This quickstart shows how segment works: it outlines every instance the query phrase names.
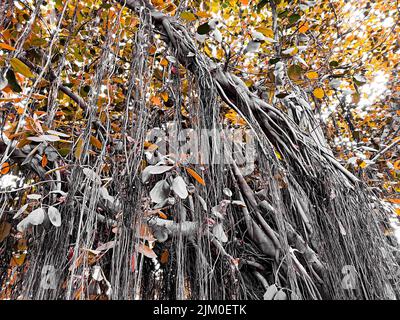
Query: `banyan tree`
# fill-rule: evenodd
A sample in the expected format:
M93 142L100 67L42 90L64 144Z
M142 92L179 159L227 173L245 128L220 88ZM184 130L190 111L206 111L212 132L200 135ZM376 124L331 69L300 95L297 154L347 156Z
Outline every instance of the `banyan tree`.
M312 1L180 1L118 0L15 1L6 0L0 4L1 38L0 158L3 181L0 193L0 296L4 299L385 299L399 298L398 251L396 239L385 231L389 226L388 213L378 193L366 183L365 176L351 171L335 154L326 138L326 127L318 115L324 95L323 80L341 78L334 73L341 61L307 61L301 53L313 49L317 60L321 38L316 39L306 15L313 7ZM228 26L230 17L217 11L230 6L239 19L252 16L262 20L263 25L238 25L234 32ZM255 74L244 71L255 58L262 72ZM303 75L313 69L317 62L321 71ZM354 75L358 85L365 80L362 75Z

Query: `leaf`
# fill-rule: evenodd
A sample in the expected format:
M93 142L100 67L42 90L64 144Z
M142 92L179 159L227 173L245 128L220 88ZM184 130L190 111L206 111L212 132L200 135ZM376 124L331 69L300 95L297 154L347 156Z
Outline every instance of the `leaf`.
M399 199L395 198L386 198L385 201L389 201L388 202L396 204L400 204L400 197Z
M142 243L139 243L137 247L137 251L142 254L149 258L154 259L152 258L157 258L157 256L151 248L150 248L146 245Z
M164 101L165 102L167 102L169 98L169 96L167 92L165 91L160 94L162 98Z
M299 14L295 13L295 14L290 15L288 18L290 24L294 24L295 23L299 20L300 20L301 16Z
M317 72L313 71L306 73L306 77L311 80L319 79L318 78L319 76Z
M398 160L394 162L393 166L395 170L400 170L400 160Z
M164 173L172 169L174 167L172 166L168 166L158 165L160 166L154 165L156 166L150 165L145 168L142 173L142 181L145 182L147 181L150 176L151 175L155 175Z
M206 185L205 182L201 176L194 170L190 168L186 168L187 172L199 183L204 186Z
M88 177L91 181L98 183L99 184L101 184L101 179L99 175L96 172L91 169L87 168L83 168L83 172L87 178Z
M39 225L44 222L45 213L43 209L42 208L38 208L30 213L30 214L17 225L17 229L19 232L23 232L25 229L31 225Z
M299 29L300 34L301 33L305 33L309 30L309 26L308 23L304 23Z
M397 216L400 216L400 208L397 208L394 210Z
M64 133L53 130L47 130L48 135L49 134L58 136L67 138L71 137L69 135Z
M1 165L0 170L0 174L3 175L7 174L10 170L10 164L7 162L5 162Z
M24 205L17 211L17 213L13 216L13 220L14 219L18 218L28 207L29 205L28 203Z
M161 180L160 182L159 180L150 192L150 195L152 202L156 203L160 203L166 200L168 197L170 190L170 188L168 182L165 180Z
M228 188L224 188L223 191L224 194L230 198L231 196L232 198L232 194L233 195L231 190Z
M165 264L167 264L169 259L169 251L166 249L164 249L160 257L160 263Z
M31 200L38 200L42 198L43 197L39 194L31 194L27 195L27 198Z
M274 300L287 300L287 296L285 292L283 290L279 290L274 297L273 301Z
M10 233L10 231L12 226L9 222L3 221L5 222L0 223L0 243L5 239L7 238Z
M77 144L76 143L74 154L75 158L79 159L81 157L83 150L83 139L81 138L79 138Z
M13 58L9 61L11 62L12 69L13 67L14 72L17 72L29 78L34 78L34 76L33 74L27 65L25 65L22 61L17 58Z
M150 100L152 104L153 104L157 106L161 106L162 103L160 97L158 96L153 96Z
M264 300L273 300L273 299L275 295L278 291L278 290L275 284L274 284L270 286L269 286L263 297Z
M174 178L171 188L181 199L185 199L188 197L188 193L185 181L184 180L182 177L178 176L179 177Z
M3 49L10 51L14 51L17 49L5 43L0 43L0 48Z
M140 228L136 234L136 238L137 237L141 239L150 241L154 241L155 239L148 225L146 224L140 224Z
M291 65L288 69L288 76L293 80L299 80L301 76L301 74L303 70L299 65L295 64L296 65Z
M13 92L18 93L22 92L22 89L18 83L18 82L13 71L14 70L9 69L6 74L6 77L8 84L12 90Z
M38 208L30 213L27 218L32 225L39 225L43 223L45 214L44 210L42 208Z
M56 227L60 227L61 225L61 215L58 209L52 206L49 206L48 211L48 216L50 220L51 223Z
M41 166L44 168L47 166L48 160L46 155L44 154L43 154L41 162Z
M27 139L31 141L38 142L48 141L49 142L55 142L60 140L60 137L55 135L39 135L41 136L28 137Z
M207 23L205 23L201 25L197 28L197 33L201 35L203 35L208 34L211 30L211 28L209 24Z
M92 136L90 136L90 142L92 145L98 149L102 149L102 144L96 137Z
M215 237L220 241L224 243L228 241L228 239L223 229L223 227L222 223L218 223L213 227L213 231L212 232Z
M183 19L187 21L193 21L197 20L197 18L193 13L186 11L184 12L182 12L180 16Z
M315 90L314 88L313 94L316 98L321 99L325 96L324 90L321 88L316 88Z

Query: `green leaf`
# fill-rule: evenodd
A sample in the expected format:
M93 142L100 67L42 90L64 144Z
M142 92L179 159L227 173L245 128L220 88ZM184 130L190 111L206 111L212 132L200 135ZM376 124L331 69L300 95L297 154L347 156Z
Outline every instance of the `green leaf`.
M281 58L272 58L269 60L269 63L270 65L274 65L275 64L281 60Z
M205 24L200 25L197 30L197 33L201 35L208 34L211 30L211 29L208 23L203 23Z
M288 21L289 19L290 24L294 24L295 23L299 20L300 20L301 16L298 14L296 13L291 15L288 17Z
M257 10L260 11L268 2L268 0L261 0L257 5Z
M18 93L22 92L22 88L19 85L17 81L14 73L13 70L9 69L7 72L6 77L8 81L8 84L14 92Z
M332 67L335 68L339 66L339 63L336 61L332 61L328 64Z
M16 72L17 72L25 76L25 77L32 78L34 77L33 73L32 73L27 65L26 65L20 60L16 58L12 58L10 62L11 62L11 65L15 73Z

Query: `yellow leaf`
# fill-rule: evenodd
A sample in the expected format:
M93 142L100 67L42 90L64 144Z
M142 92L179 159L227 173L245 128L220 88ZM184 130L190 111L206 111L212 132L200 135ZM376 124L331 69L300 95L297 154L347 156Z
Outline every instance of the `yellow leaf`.
M255 29L257 30L256 31L260 32L265 36L270 38L274 38L274 33L272 29L270 28L263 27L259 27Z
M181 14L181 18L187 21L195 21L197 19L195 15L193 13L189 12L185 11L187 12L182 12Z
M83 141L80 137L76 145L74 153L75 158L79 159L81 157L83 150Z
M205 182L201 176L194 170L190 168L186 168L187 172L198 182L204 186L206 185Z
M280 160L282 160L282 155L277 151L275 151L275 153L276 157Z
M196 14L197 16L203 18L207 18L211 16L212 15L204 11L198 11Z
M23 63L23 62L16 58L12 58L10 62L11 62L11 65L14 71L19 73L25 76L25 77L32 78L34 77L33 73L30 70L28 66Z
M164 101L167 102L169 98L168 93L165 91L161 93L161 96Z
M317 78L319 77L317 72L313 71L309 72L306 75L307 78L311 80L319 79Z
M359 168L365 168L367 164L365 164L367 163L363 161L359 166L361 167Z
M96 137L92 136L90 136L90 143L95 147L98 149L101 149L102 148L102 144Z
M393 211L395 211L396 215L400 216L400 208L397 208Z
M316 88L313 92L314 96L319 99L322 99L325 95L324 90L321 88Z
M13 47L5 43L0 43L0 48L3 49L11 51L15 51L16 49Z

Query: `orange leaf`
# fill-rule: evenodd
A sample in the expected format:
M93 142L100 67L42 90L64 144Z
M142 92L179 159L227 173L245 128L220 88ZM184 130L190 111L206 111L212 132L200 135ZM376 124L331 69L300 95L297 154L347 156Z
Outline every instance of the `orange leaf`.
M161 101L160 97L156 96L153 96L150 101L155 105L157 106L161 106Z
M162 92L161 95L162 99L166 102L168 101L169 97L167 92Z
M140 243L137 248L139 253L141 253L147 257L150 258L156 258L157 256L152 249L142 243Z
M41 164L43 168L46 167L46 166L48 162L48 160L45 154L42 156Z
M161 253L160 261L162 264L166 264L168 262L169 258L169 254L168 250L164 249L166 250L163 250L162 255Z
M249 0L240 0L240 1L242 5L247 6L249 2Z
M204 186L206 185L204 180L203 179L195 170L188 168L186 168L187 172L198 182Z
M397 160L393 165L395 170L400 170L400 160Z
M160 210L158 213L159 217L166 220L167 219L169 218L162 212Z
M96 137L92 136L90 136L90 143L98 149L101 149L102 148L102 144Z
M386 200L386 201L396 204L400 204L400 199L392 198L388 198L384 200Z
M10 164L6 162L1 165L0 173L3 175L7 174L10 170Z
M15 51L16 49L13 47L5 43L0 43L0 48L3 49L11 51Z
M299 32L302 33L306 33L309 29L308 23L304 23L299 29Z

